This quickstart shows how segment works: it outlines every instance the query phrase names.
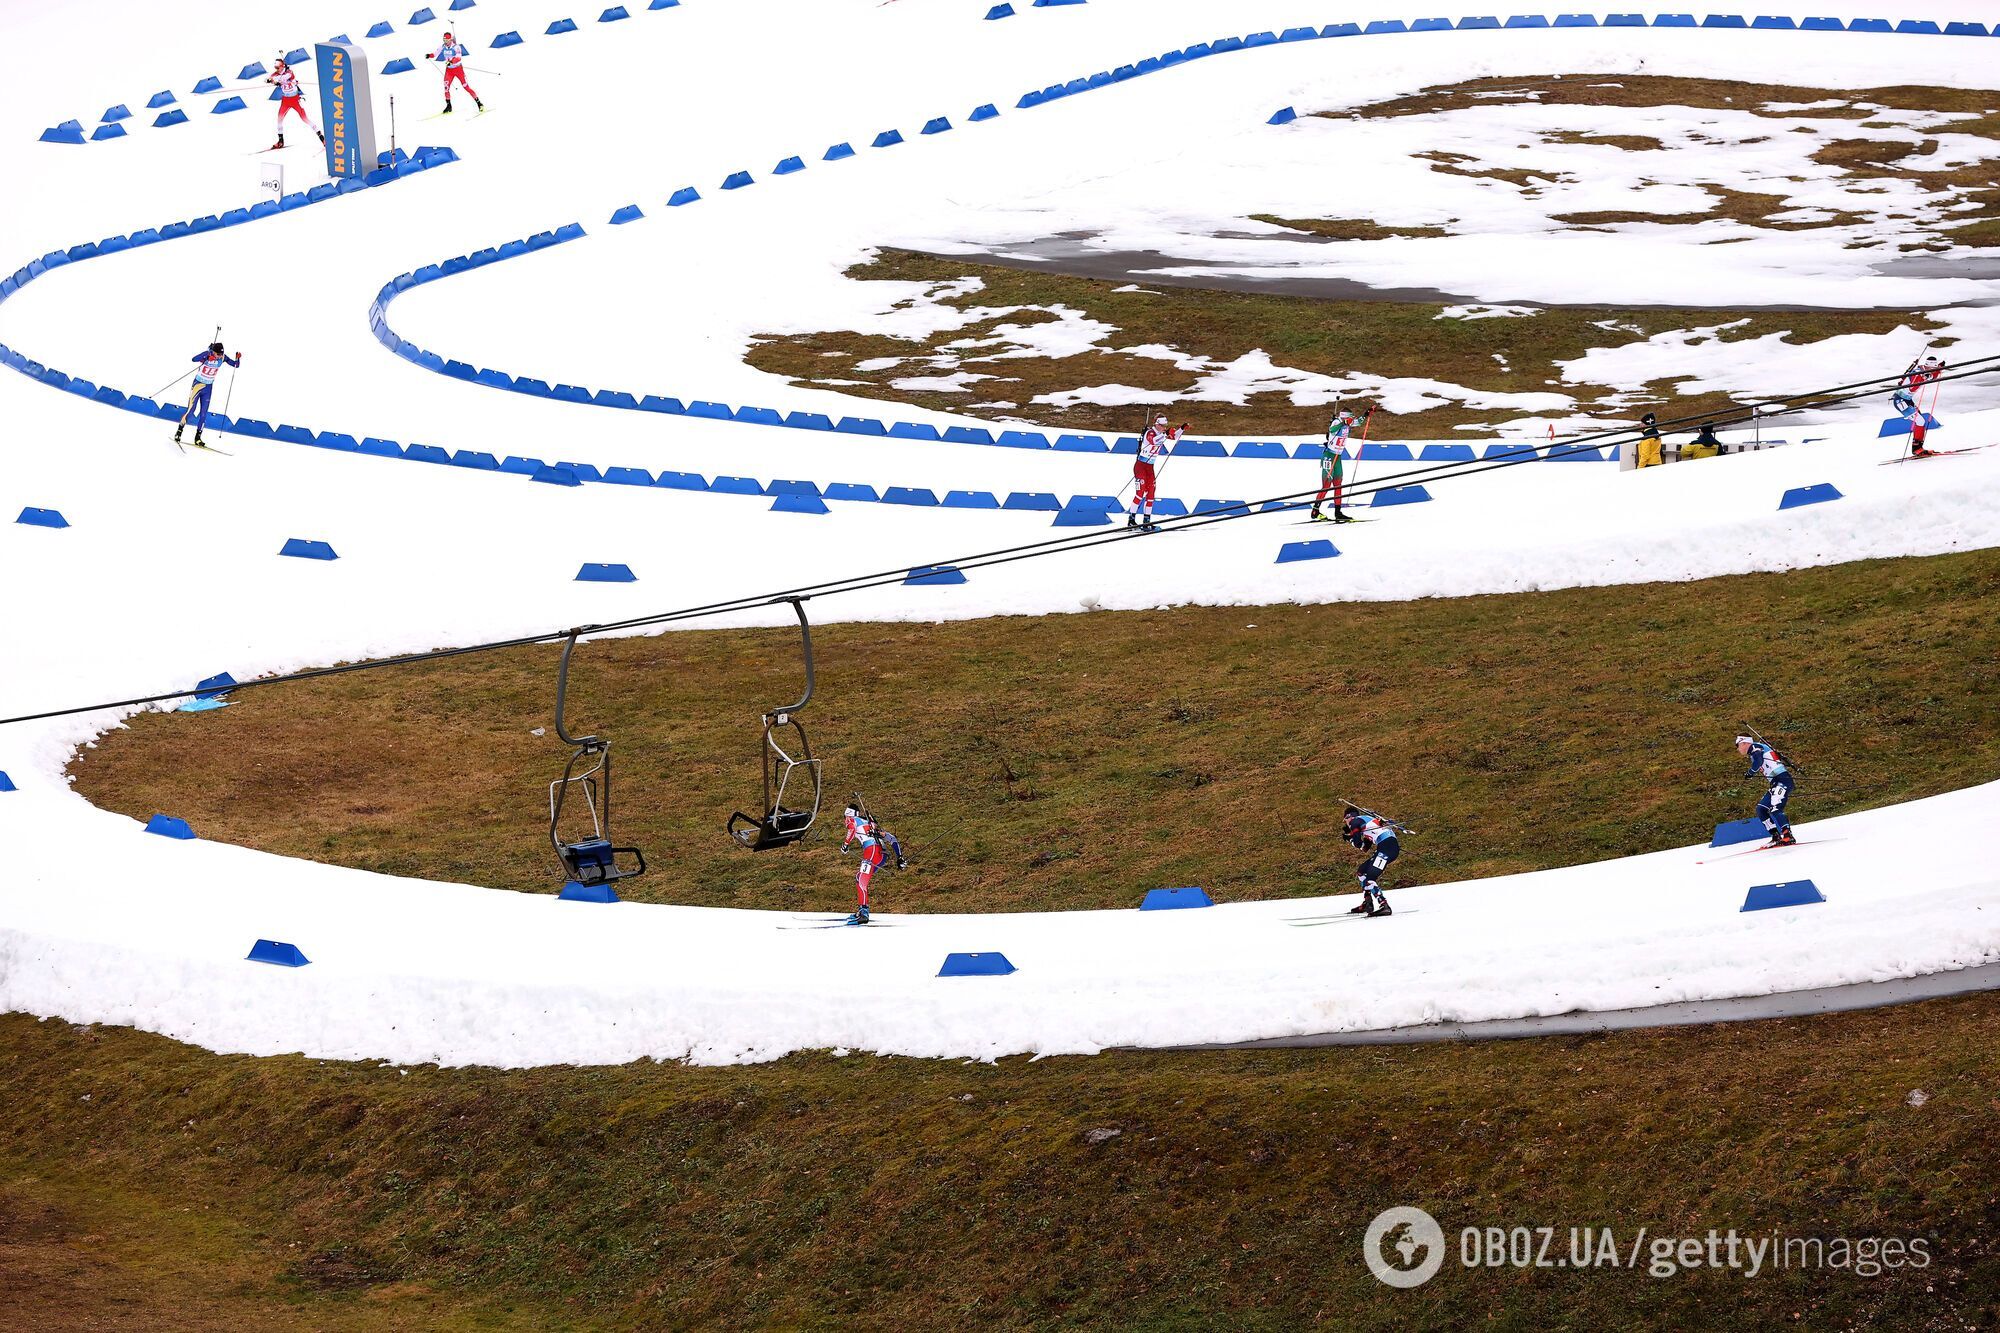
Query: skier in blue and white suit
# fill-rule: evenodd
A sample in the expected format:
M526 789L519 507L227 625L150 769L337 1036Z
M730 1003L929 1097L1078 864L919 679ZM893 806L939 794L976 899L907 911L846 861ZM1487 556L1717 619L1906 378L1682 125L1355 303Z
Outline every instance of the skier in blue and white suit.
M1350 910L1350 914L1365 914L1371 918L1393 914L1378 881L1388 866L1401 854L1395 826L1374 812L1348 806L1344 814L1343 837L1354 847L1369 853L1368 858L1357 868L1356 877L1363 891L1362 901Z
M232 358L226 354L222 343L216 342L190 359L196 363L188 403L174 434L175 443L179 443L189 418L199 410L195 423L194 445L203 445L202 432L207 417L215 381L222 366L240 367L242 356L240 352Z
M1736 738L1737 750L1748 759L1750 766L1747 776L1764 777L1770 785L1755 810L1770 835L1770 846L1788 846L1796 843L1785 807L1794 787L1795 776L1783 757L1772 747L1745 734Z

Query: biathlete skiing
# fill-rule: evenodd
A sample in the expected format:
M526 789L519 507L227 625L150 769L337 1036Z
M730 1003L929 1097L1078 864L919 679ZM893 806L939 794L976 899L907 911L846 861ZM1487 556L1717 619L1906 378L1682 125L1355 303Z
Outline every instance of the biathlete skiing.
M1355 872L1363 894L1361 902L1349 910L1349 915L1365 915L1371 918L1391 915L1392 911L1380 886L1380 880L1390 864L1400 855L1396 824L1374 812L1350 804L1346 806L1343 823L1343 837L1355 848L1369 854Z
M841 850L844 855L853 844L858 843L861 857L856 882L858 905L854 914L848 918L846 924L865 925L869 923L871 910L869 896L875 871L893 855L895 868L900 871L908 864L901 845L895 835L882 828L868 811L860 795L851 795L844 812L845 830Z
M1160 412L1140 438L1134 464L1134 490L1126 526L1150 532L1155 530L1153 512L1157 496L1158 474L1171 450L1187 429L1186 423L1170 429L1167 416Z
M1346 523L1354 521L1342 508L1342 492L1345 464L1351 457L1347 450L1347 441L1357 421L1351 411L1342 410L1337 413L1330 423L1322 447L1320 462L1321 487L1309 513L1312 520ZM1330 492L1333 499L1333 514L1330 520L1322 512L1322 507Z
M1928 457L1935 452L1928 449L1926 443L1928 420L1920 401L1922 390L1939 379L1946 367L1937 356L1928 356L1912 362L1901 378L1890 400L1891 406L1905 419L1911 423L1911 457Z
M469 50L456 40L453 33L445 32L440 48L429 56L429 60L444 62L443 85L445 104L442 114L449 114L453 112L452 87L454 80L474 99L476 108L482 113L485 109L479 96L466 79L463 62Z
M1748 760L1750 767L1746 776L1766 778L1769 785L1755 811L1770 836L1769 847L1790 846L1797 842L1791 828L1786 806L1795 784L1795 774L1791 763L1771 745L1750 735L1737 735L1736 748Z
M207 448L202 439L202 432L208 413L215 381L221 366L241 367L242 352L232 358L227 355L220 341L211 344L192 358L195 365L191 390L187 406L173 435L176 445L181 443L183 431L190 416L200 409L195 421L195 434L191 444Z
M280 98L277 114L277 138L270 152L285 148L284 128L286 114L294 114L325 143L324 135L313 122L305 108L299 81L296 74L283 57L278 57L272 74L266 77L265 82L276 86Z

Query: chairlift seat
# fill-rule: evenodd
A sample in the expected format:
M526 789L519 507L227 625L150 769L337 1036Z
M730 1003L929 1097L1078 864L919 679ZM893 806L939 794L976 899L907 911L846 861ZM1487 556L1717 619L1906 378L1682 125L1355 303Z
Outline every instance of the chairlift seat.
M645 873L644 854L637 847L615 847L607 839L598 837L558 846L559 855L571 878L580 884L589 885L604 884ZM636 859L636 866L624 867L616 863L619 854L627 854Z
M779 808L759 819L741 811L733 813L727 827L731 837L740 845L752 851L768 850L793 845L804 837L814 822L816 811Z

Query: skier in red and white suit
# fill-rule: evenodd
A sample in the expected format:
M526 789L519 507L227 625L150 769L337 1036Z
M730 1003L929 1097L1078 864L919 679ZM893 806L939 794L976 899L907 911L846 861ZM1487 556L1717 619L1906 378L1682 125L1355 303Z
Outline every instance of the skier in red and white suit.
M444 62L444 88L445 106L442 114L452 113L451 87L454 80L470 95L474 97L476 107L483 112L484 108L479 96L466 80L463 61L468 52L467 47L456 41L452 32L445 32L441 47L428 58Z
M1134 465L1134 491L1127 526L1150 531L1154 528L1152 514L1155 503L1159 467L1186 430L1186 424L1169 429L1167 417L1162 412L1140 438Z
M285 148L284 127L286 114L296 114L317 136L324 145L324 135L314 124L304 106L301 88L296 74L281 56L276 61L275 69L264 81L276 85L280 98L277 114L277 139L271 151Z
M841 849L844 854L852 843L859 842L862 861L857 871L857 910L850 920L851 924L866 925L870 919L869 892L875 872L891 854L899 871L908 865L900 843L894 834L881 828L857 794L850 799L844 813L845 829Z

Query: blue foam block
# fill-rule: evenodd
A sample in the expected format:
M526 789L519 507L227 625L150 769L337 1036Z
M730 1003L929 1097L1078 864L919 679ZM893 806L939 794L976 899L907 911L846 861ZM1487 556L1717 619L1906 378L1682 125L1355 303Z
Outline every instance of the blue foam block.
M1286 106L1274 112L1268 119L1266 123L1270 125L1281 125L1291 123L1297 119L1297 113L1294 107Z
M1372 494L1371 499L1371 507L1427 502L1433 499L1421 483L1407 486L1389 488Z
M850 144L846 142L840 142L830 146L823 155L823 161L831 161L854 157L855 153Z
M490 43L491 49L500 49L521 44L522 39L517 29L497 34Z
M545 35L557 35L577 31L577 25L573 19L563 18L551 23L545 31Z
M746 170L740 170L728 175L720 187L725 190L733 190L754 184L753 176Z
M582 484L581 479L572 467L561 465L543 466L531 476L531 481L564 486L578 486Z
M218 100L211 109L213 115L245 110L245 104L241 96L231 95Z
M411 59L406 57L399 57L391 60L381 67L380 73L384 75L393 75L408 72L413 72L414 67Z
M1160 888L1147 891L1140 905L1140 911L1174 910L1210 907L1214 902L1204 889L1197 887L1181 887L1177 888Z
M938 505L938 500L932 489L921 487L904 487L892 486L883 491L882 503L930 507Z
M1912 434L1914 424L1908 419L1898 417L1885 420L1878 431L1878 439ZM1941 429L1943 424L1927 413L1925 419L1927 431Z
M177 107L163 112L155 118L153 124L156 129L186 123L187 119L186 113Z
M413 12L407 22L411 25L420 25L434 20L435 16L432 10L428 7L424 7Z
M1716 825L1709 846L1713 848L1723 847L1751 841L1762 841L1770 835L1760 820L1751 818L1724 822Z
M625 6L613 6L602 11L598 21L601 23L621 20L629 18L629 14Z
M830 512L829 507L820 496L806 493L789 492L775 495L769 511L776 512L814 514L826 514Z
M629 565L621 563L586 563L582 564L573 581L609 582L628 583L637 581Z
M66 528L70 525L60 511L48 508L24 507L16 520L17 524L57 529Z
M968 119L975 123L997 118L999 113L993 103L987 103L975 108L970 114Z
M286 942L258 939L246 956L245 960L294 968L308 965L310 961L297 946Z
M85 143L85 137L80 127L66 125L44 129L39 138L39 142L80 145Z
M1825 902L1824 896L1810 879L1750 887L1739 912L1759 911Z
M1843 497L1842 493L1831 483L1821 483L1800 487L1789 488L1784 493L1778 507L1780 511L1798 507L1832 501Z
M15 784L5 771L0 771L0 792L12 792L18 790Z
M682 187L672 194L668 201L670 207L678 207L698 201L701 197L695 187Z
M386 20L375 22L368 30L366 36L371 39L391 35L394 30L392 25ZM260 66L258 73L263 73ZM250 77L247 74L239 77Z
M953 128L948 118L943 116L939 116L931 119L926 122L921 131L922 135L932 135L949 131Z
M293 537L286 540L279 553L281 556L326 561L331 561L338 558L330 544L324 540L302 539Z
M937 977L976 976L999 976L1013 973L1017 968L1000 952L972 953L953 952L948 954L938 973Z
M954 565L939 565L937 566L919 566L912 569L903 581L905 585L946 585L965 584L967 579L964 573Z
M156 813L148 820L144 832L177 840L195 840L197 836L184 819Z
M201 78L194 87L193 92L197 94L205 94L217 91L221 88L221 81L218 76L211 75Z
M558 895L560 901L596 903L616 903L621 901L610 883L602 883L587 885L572 880L566 882Z
M1324 539L1285 542L1273 563L1288 563L1337 557L1340 553L1331 540Z
M1091 506L1080 508L1073 506L1065 506L1056 513L1052 526L1064 527L1108 525L1111 520L1108 512L1099 507Z
M889 129L878 133L871 145L876 148L882 148L897 145L905 142L899 130Z
M1060 512L1063 506L1060 500L1051 493L1011 492L1001 506L1006 510L1048 512Z
M216 698L225 694L238 683L231 673L225 671L197 682L195 698L200 699Z
M778 162L772 171L774 175L784 175L796 173L805 169L805 164L800 156L794 155L785 158Z
M1002 2L991 7L984 16L986 20L995 20L1013 16L1015 11L1011 3Z

